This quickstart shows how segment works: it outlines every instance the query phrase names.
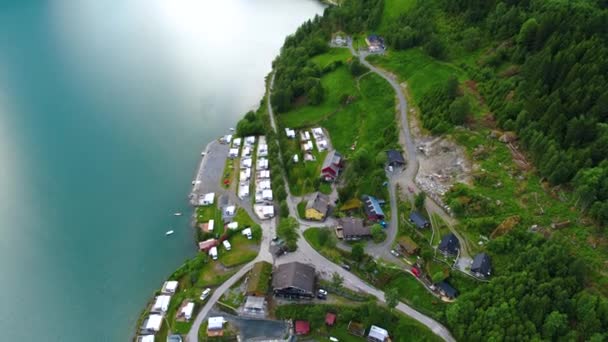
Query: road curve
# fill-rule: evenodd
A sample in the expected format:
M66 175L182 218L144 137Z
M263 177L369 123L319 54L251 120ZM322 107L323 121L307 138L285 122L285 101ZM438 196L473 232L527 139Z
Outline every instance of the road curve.
M294 252L280 258L276 260L276 264L280 264L293 261L306 262L310 263L316 266L318 272L327 277L335 272L341 275L344 279L344 286L348 287L354 290L362 291L372 295L382 302L385 302L384 293L381 291L369 285L353 274L345 270L320 254L301 236L298 242L298 249ZM438 336L445 340L450 342L455 341L448 329L438 322L403 303L399 302L396 309L426 326ZM271 105L270 94L274 85L274 75L273 73L268 90L268 110L272 127L275 131L275 133L280 134L276 125L273 109ZM401 115L405 118L407 105L403 94L397 83L393 79L395 91L399 94L400 101ZM393 219L397 220L396 194L393 187L391 202ZM379 73L381 76L391 82L390 78L385 77L380 71L363 60L367 65L371 66L372 71ZM298 217L297 212L293 206L289 206L291 217ZM286 177L283 175L286 190L290 198L291 196ZM408 138L412 147L415 161L415 150L410 138ZM409 137L409 127L405 119L405 125ZM409 168L413 167L411 162ZM417 171L417 161L415 168ZM396 231L396 221L395 223L395 233ZM350 45L351 51L354 51Z

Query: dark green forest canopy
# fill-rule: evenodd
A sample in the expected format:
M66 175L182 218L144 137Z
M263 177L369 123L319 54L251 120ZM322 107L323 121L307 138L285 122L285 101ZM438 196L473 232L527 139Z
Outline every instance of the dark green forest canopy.
M320 68L310 58L328 50L327 43L334 32L341 31L351 34L381 33L391 49L421 48L427 55L448 61L472 56L477 62L461 66L475 82L501 128L516 132L541 175L553 184L570 184L578 197L578 205L595 220L601 232L608 222L608 1L522 0L407 0L415 4L400 14L391 13L391 22L381 24L386 6L382 0L346 0L341 7L328 7L323 15L302 25L295 34L287 38L280 55L273 63L276 72L272 103L279 113L288 112L299 98L306 98L309 104L320 103L324 93L320 80L322 76L340 66L339 62ZM592 286L588 266L571 251L568 242L555 239L546 240L521 228L488 242L487 249L497 259L509 260L508 266L486 284L465 293L444 312L444 320L457 339L471 341L506 340L585 340L600 341L608 339L608 301ZM441 133L465 122L471 108L457 92L459 82L455 75L453 79L428 91L418 100L423 125L432 132Z

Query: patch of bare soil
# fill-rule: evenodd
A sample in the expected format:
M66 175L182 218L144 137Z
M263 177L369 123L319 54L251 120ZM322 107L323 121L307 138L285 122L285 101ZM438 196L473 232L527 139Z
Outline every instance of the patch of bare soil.
M436 201L442 203L441 197L457 182L471 184L472 180L471 174L473 167L472 163L466 156L464 148L458 145L454 142L444 137L423 137L417 141L418 156L419 162L419 169L416 179L417 185Z

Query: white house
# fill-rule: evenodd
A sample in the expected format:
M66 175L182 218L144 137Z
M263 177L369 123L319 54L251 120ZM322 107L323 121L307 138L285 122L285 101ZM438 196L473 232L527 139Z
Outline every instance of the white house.
M268 154L268 149L266 144L259 144L258 147L258 157L266 157Z
M262 171L258 171L257 176L258 179L269 179L270 177L270 171L268 170L260 170Z
M208 194L204 194L200 199L199 197L199 205L204 206L211 205L214 203L215 195L214 193L206 193Z
M285 128L285 132L287 137L290 139L296 138L295 137L295 130L293 130L289 128Z
M372 325L369 332L368 337L368 341L381 342L386 342L389 336L388 331L384 329L374 325Z
M242 156L247 157L251 156L251 148L246 146L244 148L243 146L242 152Z
M252 239L252 233L251 228L246 228L242 230L242 234L248 238L246 239Z
M260 180L257 185L257 189L258 191L263 190L267 190L271 189L271 184L270 180Z
M233 216L235 214L236 208L234 205L230 205L225 208L224 212L226 216Z
M272 201L273 199L273 195L272 190L263 190L262 193L262 199L268 201Z
M302 141L309 141L310 139L310 133L307 131L302 131L301 133L300 131L300 136Z
M240 171L240 175L239 180L242 182L248 181L250 178L251 174L251 170L250 168L246 168L246 169Z
M232 145L234 147L240 147L241 145L241 143L242 139L240 138L235 138L234 140L233 138Z
M193 302L189 302L182 308L181 313L188 322L191 319L194 308L194 304Z
M244 184L239 185L238 196L241 200L242 199L250 195L250 186L248 182L244 182Z
M268 169L268 159L263 158L259 158L257 161L257 169L260 170L264 170Z
M232 139L232 135L226 135L220 139L222 143L227 144L229 144L230 143Z
M262 208L262 212L264 216L265 217L269 218L274 217L274 207L270 205L271 206L265 206Z
M214 220L212 219L210 219L207 224L207 229L210 233L211 232L214 230Z
M231 249L231 245L229 241L228 240L224 240L222 243L224 247L227 251L230 251Z
M322 138L324 135L323 130L319 127L314 127L316 128L312 128L312 130L311 130L313 134L316 139Z
M307 141L306 143L302 144L302 149L307 152L313 150L313 145L311 141Z
M149 316L145 326L145 330L157 332L159 331L162 324L163 316L157 314L153 314Z
M226 225L228 229L234 230L238 229L238 222L231 222Z
M137 341L138 342L154 342L155 336L153 335L144 335L142 336L138 336Z
M241 161L240 166L241 169L247 168L251 168L252 166L252 159L250 158L246 158Z
M213 260L217 260L218 258L218 254L217 247L213 246L209 251L209 255Z
M167 294L174 294L178 286L178 281L166 281L163 286L161 290L161 292Z
M245 145L251 146L255 144L256 138L255 136L249 136L245 138Z
M161 296L157 296L151 310L151 312L156 313L166 313L170 302L171 296L167 295L159 295Z
M317 147L320 152L321 150L321 152L326 150L328 145L326 140L322 139L318 140L317 141Z
M208 322L208 330L219 330L223 329L223 325L224 321L223 317L219 316L215 317L209 317Z
M238 157L239 153L239 149L237 148L232 148L229 150L228 157L232 159L233 159Z

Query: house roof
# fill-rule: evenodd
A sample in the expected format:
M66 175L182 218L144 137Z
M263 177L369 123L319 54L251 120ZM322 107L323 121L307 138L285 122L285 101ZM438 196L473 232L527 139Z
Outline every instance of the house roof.
M223 327L224 320L223 316L218 316L214 317L209 317L208 322L208 330L221 330Z
M370 228L363 225L363 220L359 218L348 217L344 218L338 220L338 227L342 227L343 235L346 236L366 236L371 235Z
M419 228L424 228L427 224L428 226L429 222L421 213L417 211L412 211L414 212L411 212L409 217L411 221L413 221L415 225Z
M389 337L388 331L387 330L374 325L372 325L369 332L368 337L370 337L376 340L381 341L385 341L387 337Z
M399 238L398 242L402 249L403 248L407 253L412 254L416 252L416 251L419 247L410 237L406 236L403 236Z
M382 210L378 201L375 197L367 195L363 195L362 199L365 204L365 210L368 216L384 216L383 210Z
M330 199L328 195L323 194L319 192L317 192L317 193L313 200L309 201L307 207L307 209L314 209L324 215L327 213Z
M310 323L307 321L302 320L299 320L295 321L295 333L298 335L304 335L309 333L310 331Z
M395 164L404 165L405 163L405 161L402 155L399 151L395 150L389 150L387 151L388 163L391 164Z
M291 287L298 288L309 293L314 293L315 272L315 268L311 265L298 262L292 262L280 265L273 274L272 285L274 289L281 289Z
M217 245L217 240L213 239L209 239L204 241L199 242L199 250L204 251L209 249Z
M362 202L358 199L354 198L345 202L340 209L341 211L345 211L349 210L356 209L360 208L362 206Z
M458 249L460 248L459 241L456 236L452 233L445 235L442 239L439 245L439 250L450 254L457 254Z
M247 296L247 298L244 307L248 309L250 309L263 310L264 308L265 297Z
M458 296L458 291L448 283L446 281L442 281L438 283L437 282L436 286L445 293L448 297L455 298Z
M478 253L474 258L473 263L471 267L471 271L474 272L482 274L485 276L489 276L491 272L491 260L489 256L485 253Z
M336 318L337 317L335 313L328 312L326 315L325 319L325 323L330 326L335 324Z
M333 165L338 165L340 164L342 159L342 155L335 150L331 150L327 155L324 161L322 166L322 170L332 166ZM337 170L340 168L331 168Z
M171 296L165 295L161 295L156 297L155 303L153 305L153 310L159 310L165 312L167 311L170 302Z
M163 316L155 314L151 315L150 315L146 323L146 329L155 331L159 331L162 324L162 322Z

